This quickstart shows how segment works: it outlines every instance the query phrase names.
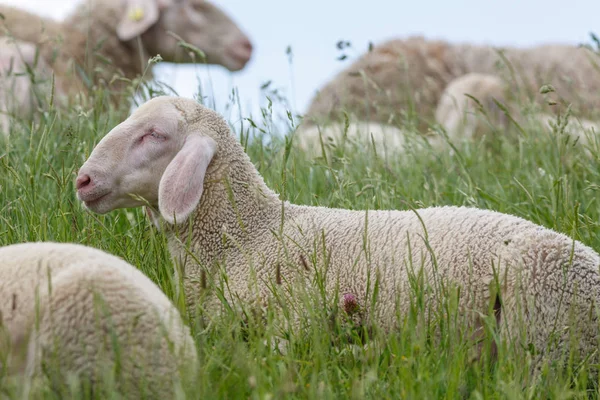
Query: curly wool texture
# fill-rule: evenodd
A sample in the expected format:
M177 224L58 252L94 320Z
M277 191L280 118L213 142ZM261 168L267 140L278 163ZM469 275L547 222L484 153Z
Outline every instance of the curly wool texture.
M0 353L7 356L9 372L38 377L42 363L50 367L51 374L75 374L80 378L94 382L103 369L114 370L115 362L121 367L115 378L121 392L132 398L139 398L143 395L153 398L172 398L180 367L196 367L196 350L188 328L184 325L177 310L155 284L138 270L121 259L99 250L74 244L45 243L18 244L0 248L0 270L3 276L0 282L0 300L1 330Z
M505 334L515 335L524 327L529 328L526 340L543 350L552 335L557 335L559 346L551 346L550 352L557 354L567 345L569 334L582 334L579 343L581 351L590 352L595 347L598 333L596 307L600 295L599 256L595 251L566 236L517 217L490 211L459 207L438 207L409 211L355 211L296 205L281 201L266 185L249 158L219 115L189 100L171 100L184 113L188 131L202 131L217 141L218 149L206 173L203 196L192 220L191 257L181 244L188 241L188 226L171 227L169 244L172 257L183 264L186 297L190 306L196 305L199 295L208 291L202 283L218 277L219 265L226 271L229 290L224 291L228 301L250 304L270 298L270 285L298 280L309 283L315 280L315 269L324 268L327 292L331 299L338 293L354 294L362 307L369 305L374 291L373 278L379 278L378 295L373 310L366 310L364 321L372 319L385 329L393 329L399 315L406 315L415 294L411 287L411 275L423 273L426 284L434 289L426 298L430 305L444 295L442 286L455 284L463 288L459 303L460 309L474 318L477 313L485 313L495 300L492 292L499 290L501 302L501 326ZM222 306L217 298L202 305L208 309Z
M268 187L221 116L189 99L162 97L148 101L101 140L79 172L78 196L93 211L105 213L116 208L150 204L153 220L165 229L171 255L182 274L188 310L200 305L209 317L228 307L221 299L234 306L260 307L288 296L292 304L301 297L294 294L296 289L316 289L322 279L327 303L349 313L354 321L367 325L373 323L389 331L407 317L416 298L422 298L426 313L435 312L450 295L453 285L461 288L458 306L467 326L481 325L480 316L493 309L498 315L501 331L505 338L514 338L525 332L525 344L531 343L543 353L556 356L568 347L570 334L581 335L575 343L586 354L596 347L600 256L590 248L566 236L517 217L490 211L459 207L438 207L409 211L356 211L296 205L283 201ZM160 196L159 185L169 178L166 166L192 141L196 143L216 143L203 174L203 189L195 210L175 225L156 212L185 194L172 190ZM158 132L165 136L141 145L148 132ZM274 298L272 290L277 287L284 288L282 297ZM131 194L144 197L149 203L132 201ZM181 178L182 192L193 184ZM301 313L303 302L296 307Z
M591 116L600 106L597 94L600 89L600 76L597 56L590 50L567 45L551 44L522 49L512 48L499 49L503 55L498 55L498 50L488 46L461 44L454 45L443 41L427 40L422 37L411 37L404 40L397 39L382 43L343 70L320 90L313 99L305 115L306 124L343 120L343 110L360 120L387 123L398 123L399 116L413 112L417 114L424 128L433 121L433 115L441 95L446 86L455 79L469 73L493 74L500 77L507 83L511 94L522 100L526 98L538 101L540 105L549 100L573 104L577 115ZM555 93L540 95L539 90L544 84L551 84L556 89ZM502 58L509 61L510 67Z

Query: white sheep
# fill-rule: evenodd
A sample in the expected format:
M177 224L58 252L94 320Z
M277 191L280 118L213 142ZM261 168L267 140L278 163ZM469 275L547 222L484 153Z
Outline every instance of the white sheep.
M405 117L416 113L423 132L435 121L434 114L443 92L454 80L470 73L492 75L501 78L510 94L509 100L517 99L520 104L529 101L536 101L543 112L553 114L556 110L564 111L566 103L572 103L576 116L588 118L593 117L600 107L600 101L597 94L600 89L600 72L598 68L598 56L591 50L574 46L550 44L521 49L515 48L497 48L481 45L455 44L418 37L391 40L376 46L339 73L316 93L305 114L304 123L321 125L334 121L343 121L345 112L358 121L401 124ZM540 89L549 83L556 91L542 94ZM548 103L558 103L550 107Z
M497 103L506 105L506 85L499 76L476 73L468 73L450 82L441 95L435 113L435 119L446 131L452 140L471 140L483 134L483 132L491 130L490 124L504 130L508 128L509 120Z
M500 77L488 74L470 73L451 80L440 96L435 113L435 119L444 129L452 142L471 140L482 135L494 127L505 130L509 127L509 120L496 102L506 104L505 92L506 86ZM375 146L379 154L399 155L403 153L408 132L387 124L352 119L347 130L342 122L316 124L310 123L300 125L295 134L295 140L299 148L313 156L321 155L321 141L330 147L339 146L344 140L363 145L368 148ZM437 150L441 150L444 142L439 136L427 135L426 140Z
M360 309L358 319L365 324L375 323L385 329L391 329L408 314L415 293L411 285L422 276L425 288L416 290L423 295L427 306L436 305L452 284L462 287L459 306L465 317L477 321L477 316L493 307L505 339L526 331L525 343L531 343L543 354L557 356L568 348L570 334L582 334L575 342L583 353L592 355L597 345L598 329L596 304L600 297L600 258L594 250L564 235L517 217L490 211L460 207L437 207L408 211L355 211L296 205L281 200L265 183L224 120L216 113L189 99L161 97L148 101L101 139L81 168L76 181L77 195L89 210L102 214L118 208L149 205L154 221L165 230L173 260L182 266L184 287L188 306L195 307L201 297L204 309L212 315L224 307L216 294L221 290L225 300L232 304L259 305L270 301L273 287L294 282L309 284L321 275L330 302L340 299L339 307L349 312ZM221 272L228 276L223 288L219 282Z
M44 18L20 9L0 4L0 13L5 17L0 22L0 34L13 37L19 41L33 44L38 47L42 58L51 68L55 75L56 96L66 102L78 95L83 94L96 85L109 87L112 100L118 104L123 97L128 81L140 77L148 78L152 76L149 58L159 54L165 62L183 63L202 62L221 65L232 71L241 70L251 58L252 45L248 38L233 21L219 8L210 2L203 0L85 0L62 22ZM191 56L192 50L180 46L178 38L203 51L206 59L197 54Z
M453 80L446 88L442 94L436 110L435 116L437 121L446 131L452 141L471 140L494 128L504 133L510 128L511 119L525 129L531 132L535 132L540 129L551 131L557 122L557 117L551 114L534 110L523 113L515 103L507 100L507 85L500 77L491 74L469 73ZM589 145L600 130L600 123L583 118L578 118L571 115L564 127L564 132L583 145ZM503 104L509 116L499 107L497 103ZM476 97L477 101L468 96Z
M37 97L42 88L49 89L50 70L44 60L36 56L36 49L35 45L5 37L0 37L0 131L7 135L11 126L10 121L11 117L25 118L30 117L37 102Z
M17 244L0 248L0 334L4 333L0 342L0 368L7 367L9 375L24 375L38 383L43 371L54 384L74 376L90 383L100 380L100 375L112 371L119 390L130 398L172 398L180 380L180 368L195 369L197 361L196 349L188 328L183 322L177 310L155 284L137 269L121 259L97 249L75 244L37 242ZM1 365L5 359L8 365Z

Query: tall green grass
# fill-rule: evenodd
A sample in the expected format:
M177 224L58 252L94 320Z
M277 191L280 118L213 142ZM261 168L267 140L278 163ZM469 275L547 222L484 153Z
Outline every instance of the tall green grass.
M472 360L470 341L461 334L460 326L449 324L437 339L431 339L440 322L426 319L416 299L414 309L391 334L384 334L376 328L366 333L330 319L330 310L319 307L319 300L307 297L304 329L282 329L274 312L259 320L246 320L233 312L192 324L202 369L185 390L189 398L271 399L288 398L336 399L341 398L473 399L494 398L596 398L598 387L586 364L546 365L534 380L531 373L531 355L500 343L496 362L489 362L493 330L489 329L481 360ZM510 213L564 233L600 251L600 187L599 148L596 140L585 146L572 140L558 128L551 132L534 125L507 132L490 130L488 137L469 143L455 143L451 150L440 152L426 146L409 146L400 154L383 156L371 148L341 147L324 158L313 159L295 150L285 156L286 139L296 121L278 118L266 107L260 120L241 119L230 124L268 185L293 203L355 209L406 209L442 205L464 205ZM101 94L92 101L63 111L51 108L13 126L9 139L0 144L0 246L30 241L76 242L120 256L143 271L184 311L181 299L175 299L175 282L164 236L155 230L141 209L119 210L102 217L85 211L75 197L74 183L76 173L100 138L126 116L106 105ZM279 351L277 337L287 338L285 351ZM61 398L60 394L48 390L44 398ZM452 299L447 299L447 313L453 314ZM0 396L11 396L9 391L0 391Z

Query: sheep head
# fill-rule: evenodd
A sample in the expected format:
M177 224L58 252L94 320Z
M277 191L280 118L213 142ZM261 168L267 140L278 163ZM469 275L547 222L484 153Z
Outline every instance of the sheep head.
M217 151L219 137L231 133L221 117L192 100L163 96L148 101L139 108L126 120L111 130L97 145L79 171L76 181L77 196L89 210L101 214L120 208L148 205L159 210L163 218L170 224L184 222L198 205L203 191L204 179L210 164ZM195 121L189 122L184 110L191 110L190 115L194 115Z
M232 71L242 70L252 55L252 45L248 38L228 15L216 6L206 0L122 0L127 7L117 27L117 33L120 40L125 41L132 40L140 35L144 46L151 55L160 54L165 61L172 62L190 62L192 59L181 57L187 51L178 45L178 39L167 32L171 32L186 42L198 48L204 52L206 59L197 61L204 61L209 64L216 64L221 65Z

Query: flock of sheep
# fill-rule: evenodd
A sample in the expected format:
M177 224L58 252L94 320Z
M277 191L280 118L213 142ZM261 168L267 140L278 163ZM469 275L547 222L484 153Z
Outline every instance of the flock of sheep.
M91 212L104 214L120 208L145 206L151 222L167 236L170 254L180 273L188 311L193 314L198 305L215 317L227 307L250 307L259 312L267 306L283 307L282 302L302 314L296 290L312 286L318 276L325 281L326 302L337 305L359 325L373 324L390 331L410 309L413 278L418 275L433 288L424 294L426 303L433 305L454 284L464 289L457 303L468 329L482 330L481 316L493 311L501 338L525 341L540 350L538 360L562 358L575 342L581 355L595 360L599 334L600 256L592 249L564 235L507 214L464 207L437 207L406 211L356 211L296 205L283 200L267 186L224 119L215 112L189 99L163 96L149 100L101 139L79 171L75 183L77 196ZM153 282L131 265L105 252L76 244L24 243L0 248L0 367L13 375L30 377L33 386L47 363L56 362L61 370L93 383L98 370L116 363L115 340L120 350L118 386L129 397L171 398L178 389L182 370L192 374L199 367L194 342L177 309ZM111 105L129 107L128 83L146 73L148 59L158 54L168 62L197 62L189 53L191 46L204 51L206 63L220 64L233 71L243 68L253 52L249 39L221 10L204 0L85 0L65 22L50 21L15 8L0 6L4 36L0 40L0 129L11 133L19 116L35 117L53 89L59 107L74 103L100 87L112 94ZM344 113L351 116L355 136L377 125L382 138L403 142L397 119L408 107L415 107L424 124L434 118L457 137L472 138L481 127L471 116L478 105L463 94L472 93L500 124L508 125L507 116L499 104L539 99L538 86L552 84L555 104L572 103L578 115L591 119L598 105L593 53L585 48L549 46L521 50L509 49L502 55L524 74L512 80L507 69L498 68L500 54L484 46L453 45L417 38L385 42L360 58L317 94L295 136L303 146L313 149L330 124L341 124ZM281 297L273 297L273 287L285 287ZM544 102L539 112L552 114Z

